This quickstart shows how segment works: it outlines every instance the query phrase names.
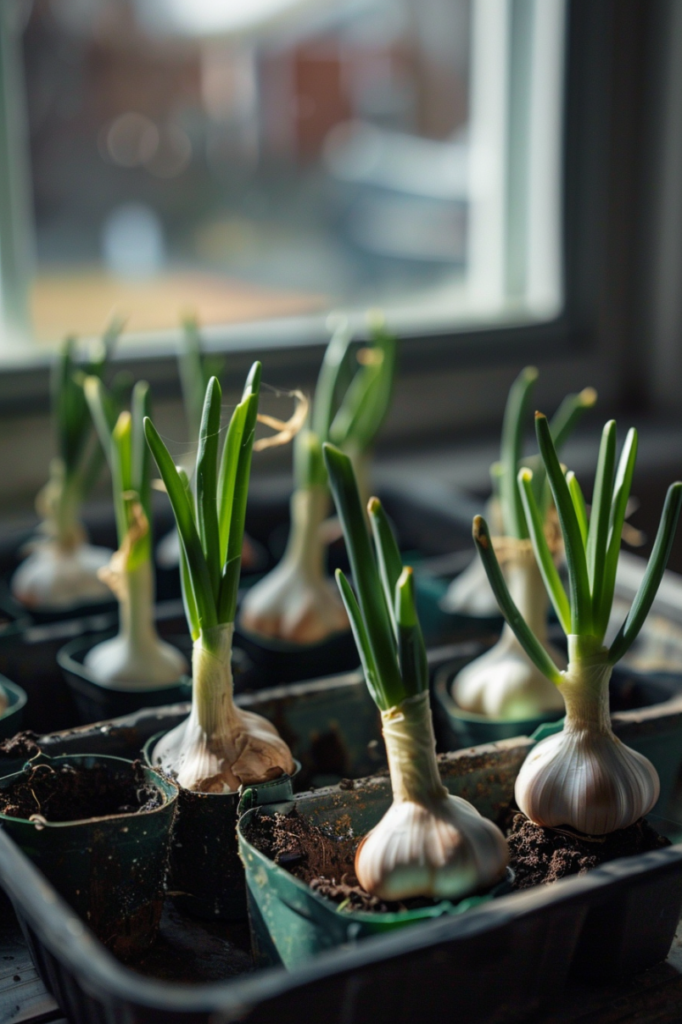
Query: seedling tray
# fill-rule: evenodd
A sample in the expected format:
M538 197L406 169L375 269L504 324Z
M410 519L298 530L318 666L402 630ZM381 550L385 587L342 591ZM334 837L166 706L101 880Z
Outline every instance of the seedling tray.
M186 967L189 949L212 950L214 964L220 959L215 949L232 942L233 962L249 970L222 981L171 982L151 979L113 959L7 836L0 830L0 884L10 896L41 977L72 1024L91 1024L95 1020L126 1024L185 1021L200 1022L321 1020L335 1024L362 1024L389 1019L406 1024L422 1019L424 991L429 991L429 1020L503 1021L525 1017L559 997L570 972L584 976L596 972L602 980L643 969L666 956L682 905L682 845L612 863L585 875L533 891L501 897L455 918L440 919L336 949L289 973L278 967L251 972L243 937L175 917L168 910L166 928L184 931ZM515 775L531 743L522 738L441 757L442 774L449 788L472 799L489 812L508 804ZM334 787L301 797L328 815L349 798L362 803L363 787L357 784L352 792ZM388 780L377 776L367 782L372 800L387 800ZM128 741L136 744L140 741L128 724ZM99 735L108 737L121 730L105 728Z

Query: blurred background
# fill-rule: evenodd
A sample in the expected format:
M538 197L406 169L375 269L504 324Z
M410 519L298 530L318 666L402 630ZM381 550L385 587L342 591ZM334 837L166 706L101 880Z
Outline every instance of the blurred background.
M501 0L262 0L8 0L3 11L6 59L4 82L7 144L17 167L3 208L12 226L0 224L17 248L14 271L3 266L6 293L25 294L25 308L13 311L11 295L5 300L7 334L52 344L67 332L95 334L114 310L127 317L130 333L174 328L181 312L192 308L206 325L378 305L394 308L396 315L431 323L459 318L557 314L561 300L560 166L565 0L517 4Z
M331 323L344 314L362 336L366 309L380 306L402 342L394 405L379 442L379 466L437 490L460 484L485 491L508 385L525 363L539 365L538 405L552 409L566 392L593 384L599 391L599 410L566 455L574 466L592 467L599 423L612 414L643 429L636 489L652 498L634 525L656 520L665 483L681 473L682 287L682 4L677 0L195 0L1 0L0 9L0 510L5 517L30 515L34 495L45 478L51 450L48 380L51 356L63 336L96 337L114 313L127 321L115 361L151 383L158 418L168 437L184 442L176 359L181 315L197 315L207 349L226 355L223 379L228 405L255 355L263 360L265 381L276 388L312 387ZM256 474L288 473L289 451L278 450L257 461ZM269 411L282 412L282 401L268 392Z

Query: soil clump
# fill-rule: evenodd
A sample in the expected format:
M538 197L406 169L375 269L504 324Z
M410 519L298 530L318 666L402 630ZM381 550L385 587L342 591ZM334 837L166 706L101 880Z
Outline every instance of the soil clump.
M510 864L515 874L513 887L518 890L551 883L570 875L582 874L611 860L643 853L669 846L671 842L652 828L644 817L629 827L603 836L586 836L568 828L556 829L545 828L535 824L517 811L506 834L511 856Z

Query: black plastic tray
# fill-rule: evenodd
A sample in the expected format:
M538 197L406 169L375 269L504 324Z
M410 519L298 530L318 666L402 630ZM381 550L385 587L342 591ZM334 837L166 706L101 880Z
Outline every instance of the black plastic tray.
M601 981L626 976L655 964L667 955L682 906L682 845L610 863L594 871L542 889L504 897L457 918L440 919L323 954L303 969L288 973L276 967L221 982L181 984L149 980L114 960L0 829L0 884L11 898L39 972L71 1024L159 1022L299 1021L302 1017L331 1024L367 1024L387 1020L409 1023L423 1019L423 992L429 992L429 1021L500 1021L524 1018L559 997L569 977L596 977ZM187 705L177 705L40 739L46 751L85 749L133 754L152 731L175 723L186 713ZM461 775L463 794L473 798L481 787L494 787L499 799L510 799L513 779L531 744L521 738L447 755L442 770ZM256 710L263 700L271 703L286 696L285 689L244 699ZM338 677L329 683L353 686L353 677ZM306 693L324 685L324 681L300 685Z

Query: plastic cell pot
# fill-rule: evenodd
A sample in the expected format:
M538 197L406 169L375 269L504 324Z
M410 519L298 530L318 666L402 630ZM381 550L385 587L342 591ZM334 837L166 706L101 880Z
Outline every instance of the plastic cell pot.
M153 809L65 822L40 820L36 822L0 814L0 821L9 835L109 948L123 959L148 948L155 939L162 910L171 826L176 808L178 787L148 767L139 765L136 771L131 761L104 755L74 755L51 758L40 755L27 764L26 768L40 764L53 767L104 768L108 777L129 781L138 779L141 771L144 784L159 795L159 805ZM21 779L23 771L0 779L0 788L5 789Z
M8 704L0 714L0 740L4 739L13 735L21 729L24 709L27 702L27 695L23 689L0 675L0 693L4 693Z
M318 643L310 644L299 644L260 636L242 628L238 618L235 624L234 645L246 652L256 668L257 681L251 684L251 688L268 687L282 683L299 681L339 672L349 671L357 667L359 663L355 642L350 630L337 633Z
M239 814L240 792L221 794L194 792L179 786L178 811L173 829L170 850L169 889L178 908L189 915L207 920L239 921L246 918L246 892L243 866L239 857L236 831ZM254 804L275 802L292 797L292 777L284 775L279 778L250 787ZM146 764L153 765L153 749L164 734L160 733L148 739L142 751Z
M249 914L253 947L258 962L271 965L282 964L289 969L301 966L323 951L443 916L461 914L511 889L508 878L486 894L473 896L458 902L443 900L432 906L396 913L347 912L316 893L306 884L272 861L245 838L244 830L257 814L285 813L294 808L294 801L249 809L240 817L238 830L240 854L246 870ZM351 827L355 833L367 831L378 821L382 813L373 806L369 809L349 800L346 804L336 801L335 820L342 818L346 827ZM310 809L310 801L315 802L317 812L325 805L325 796L300 798L295 804L301 814ZM245 790L243 806L248 807L251 790Z
M103 686L95 680L84 664L88 652L99 643L115 635L115 629L103 633L74 638L57 652L57 660L74 700L80 720L85 724L126 715L144 707L159 707L187 700L191 698L191 679L184 674L175 684L132 688Z

